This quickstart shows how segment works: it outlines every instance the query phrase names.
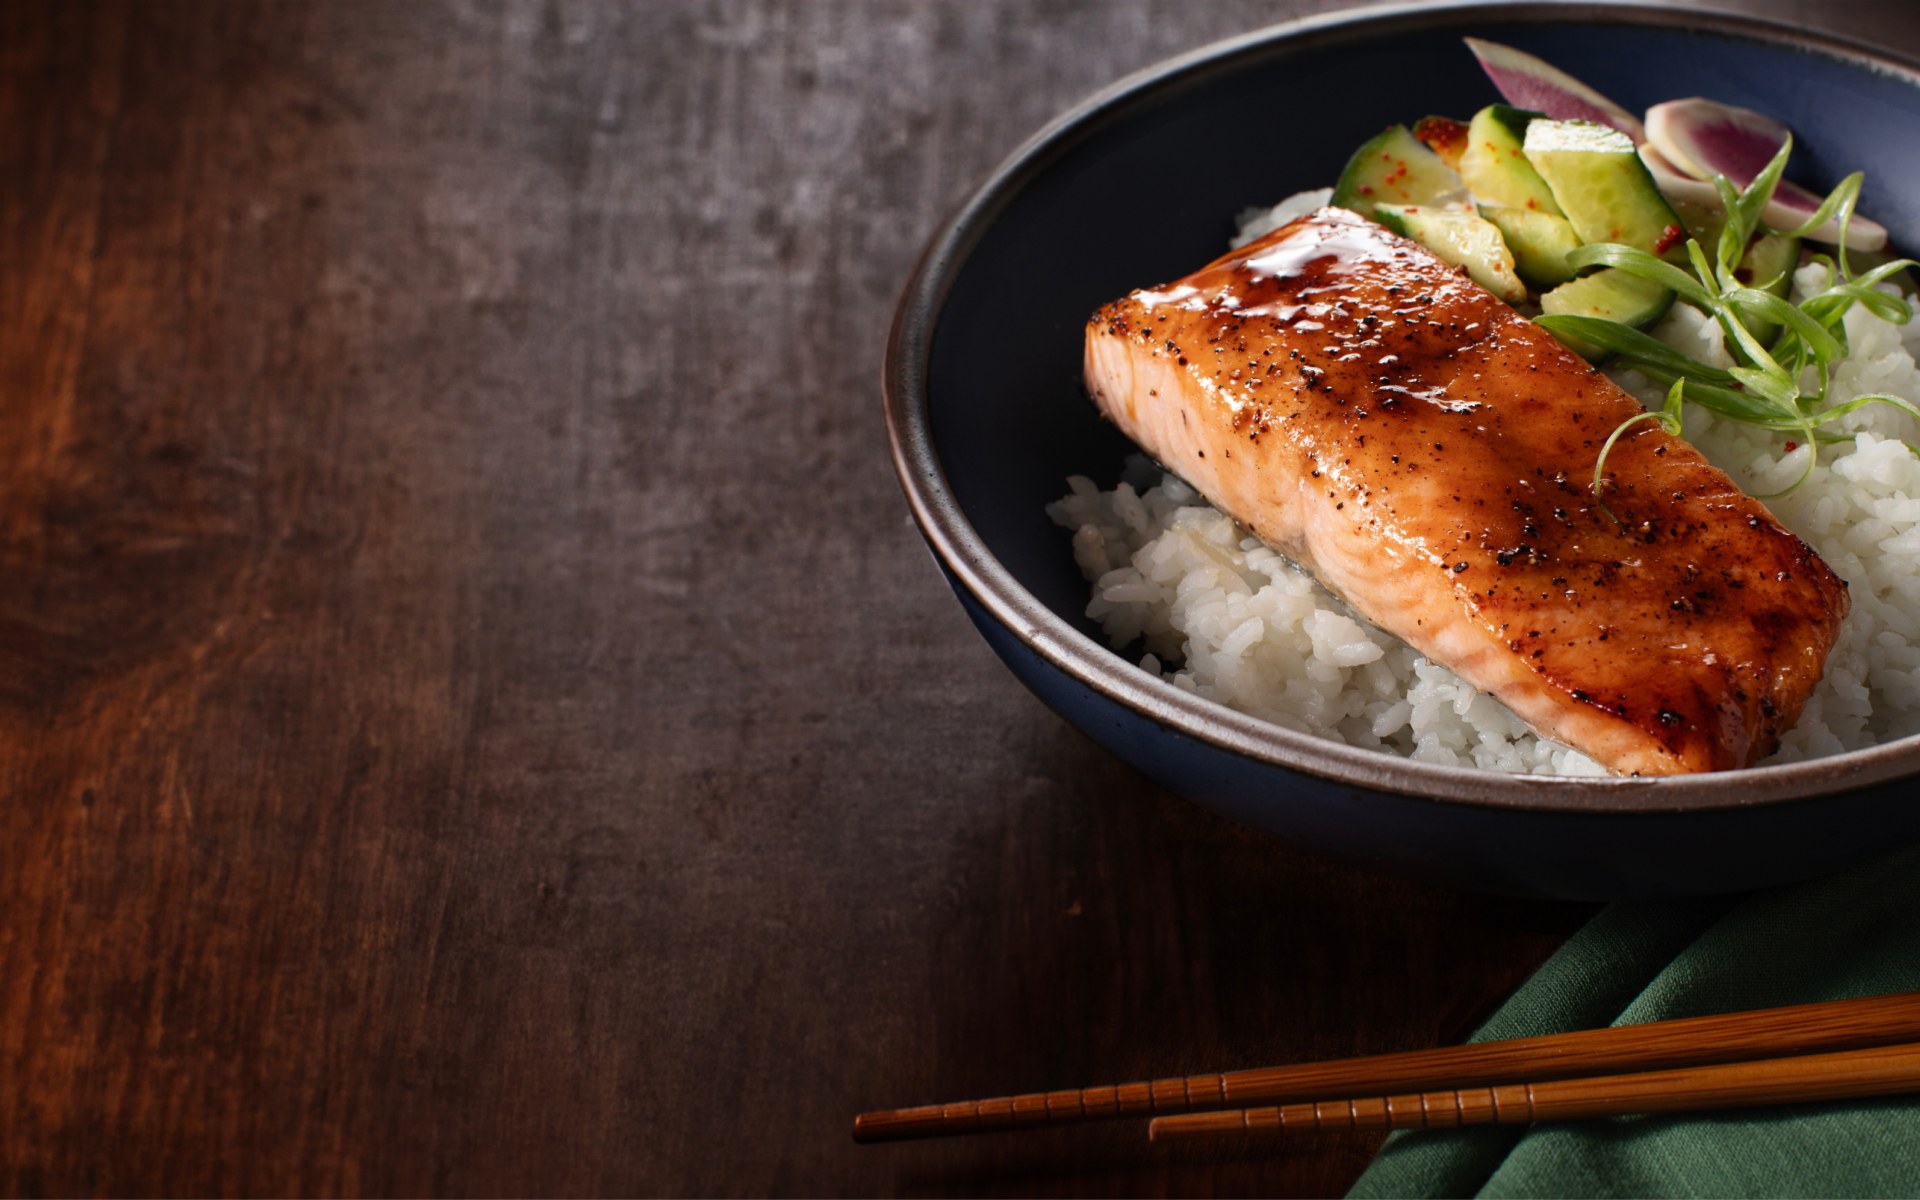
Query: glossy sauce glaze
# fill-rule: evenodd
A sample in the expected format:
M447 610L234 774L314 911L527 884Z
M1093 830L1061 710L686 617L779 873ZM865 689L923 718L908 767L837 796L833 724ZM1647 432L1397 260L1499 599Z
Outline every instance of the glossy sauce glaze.
M1641 404L1542 330L1421 247L1343 209L1322 208L1163 289L1139 292L1096 311L1087 328L1086 381L1097 404L1129 435L1254 533L1308 568L1370 619L1505 702L1536 729L1623 773L1666 774L1746 766L1772 751L1817 682L1847 606L1845 584L1803 543L1688 444L1643 421L1614 446L1603 509L1590 485L1605 438Z

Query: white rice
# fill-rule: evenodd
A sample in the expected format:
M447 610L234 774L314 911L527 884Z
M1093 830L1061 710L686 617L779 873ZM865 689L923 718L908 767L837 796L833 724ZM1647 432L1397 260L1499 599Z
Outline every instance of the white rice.
M1192 692L1284 727L1429 762L1542 775L1605 774L1590 758L1533 734L1509 709L1366 621L1287 560L1244 532L1177 478L1139 459L1111 492L1075 476L1069 495L1047 508L1054 521L1073 530L1073 554L1094 590L1087 610L1117 649L1139 654L1140 667ZM1860 748L1920 732L1920 463L1901 441L1920 441L1915 421L1887 405L1870 405L1830 426L1854 439L1824 446L1813 475L1799 491L1765 502L1780 520L1811 545L1850 586L1851 609L1818 687L1771 762L1785 762ZM1899 328L1856 306L1845 319L1851 352L1835 373L1828 399L1843 402L1864 394L1890 394L1920 403L1920 320ZM1799 476L1810 448L1784 449L1789 439L1688 406L1685 436L1751 494L1777 492ZM1717 323L1678 303L1654 335L1702 361L1729 366ZM1241 244L1326 201L1321 191L1242 215ZM1659 405L1664 391L1630 370L1615 377L1646 403ZM1795 300L1825 286L1824 270L1810 265L1795 276Z

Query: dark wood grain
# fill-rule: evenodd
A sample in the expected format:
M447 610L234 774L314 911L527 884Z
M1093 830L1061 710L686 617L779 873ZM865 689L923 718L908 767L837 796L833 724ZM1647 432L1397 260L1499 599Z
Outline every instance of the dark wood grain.
M1169 53L1323 5L734 3L101 3L29 0L0 6L0 1190L10 1193L1329 1193L1360 1170L1377 1135L1345 1134L1302 1154L1150 1149L1132 1127L877 1149L849 1143L857 1109L1417 1047L1455 1039L1580 921L1584 909L1482 898L1374 876L1278 846L1169 796L1105 756L1025 694L966 626L917 540L888 468L873 379L895 290L938 216L1029 130L1087 91ZM1920 28L1904 5L1767 8L1920 49Z

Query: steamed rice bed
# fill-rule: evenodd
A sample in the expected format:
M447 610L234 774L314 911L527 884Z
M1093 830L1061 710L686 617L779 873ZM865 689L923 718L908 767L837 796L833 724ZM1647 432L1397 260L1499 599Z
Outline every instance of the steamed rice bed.
M1429 762L1544 775L1599 775L1607 772L1587 756L1538 736L1502 704L1365 620L1288 560L1246 533L1184 483L1141 459L1111 492L1075 476L1070 494L1047 508L1054 521L1073 530L1073 556L1093 588L1087 615L1098 622L1115 648L1139 654L1139 665L1184 689L1284 727ZM1769 764L1858 749L1920 732L1920 464L1902 440L1920 440L1914 420L1888 405L1869 405L1827 427L1852 439L1825 445L1809 482L1789 495L1766 500L1769 510L1817 551L1850 588L1851 607L1817 688ZM1851 352L1836 370L1828 397L1843 402L1864 394L1890 394L1920 403L1920 321L1897 327L1856 306L1845 318ZM1688 406L1684 436L1752 495L1778 492L1799 477L1811 447ZM1718 324L1698 310L1678 302L1653 335L1700 361L1730 366ZM1236 246L1325 202L1320 191L1247 215ZM1658 407L1665 391L1631 370L1613 377L1645 403ZM1794 277L1796 301L1826 286L1825 269L1810 264Z

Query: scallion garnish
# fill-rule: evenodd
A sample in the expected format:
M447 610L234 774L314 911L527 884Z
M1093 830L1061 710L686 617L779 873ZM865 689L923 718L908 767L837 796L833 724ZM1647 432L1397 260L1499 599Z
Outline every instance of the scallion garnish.
M1879 291L1875 286L1905 267L1920 265L1909 259L1896 260L1855 275L1847 258L1846 236L1864 176L1857 172L1843 180L1806 222L1786 236L1800 237L1835 218L1839 234L1834 256L1811 255L1827 271L1827 287L1795 305L1769 291L1779 280L1743 282L1735 275L1784 170L1791 148L1790 139L1748 188L1738 192L1723 175L1714 180L1727 216L1710 259L1697 239L1687 242L1688 270L1634 247L1610 243L1584 245L1567 256L1574 267L1613 267L1660 284L1715 319L1724 332L1733 367L1721 368L1702 363L1625 324L1594 316L1544 315L1535 319L1545 328L1614 353L1616 360L1669 387L1665 407L1630 418L1615 429L1604 444L1595 465L1594 491L1598 497L1605 482L1605 462L1617 441L1633 425L1651 419L1678 436L1683 402L1693 402L1720 416L1780 432L1798 432L1808 445L1807 461L1797 481L1773 497L1790 493L1811 477L1821 441L1846 440L1820 427L1871 403L1886 403L1920 419L1920 409L1898 397L1874 394L1836 405L1826 401L1833 367L1849 350L1843 317L1856 303L1890 323L1904 325L1914 317L1910 300ZM1763 344L1749 324L1778 327L1771 344Z

